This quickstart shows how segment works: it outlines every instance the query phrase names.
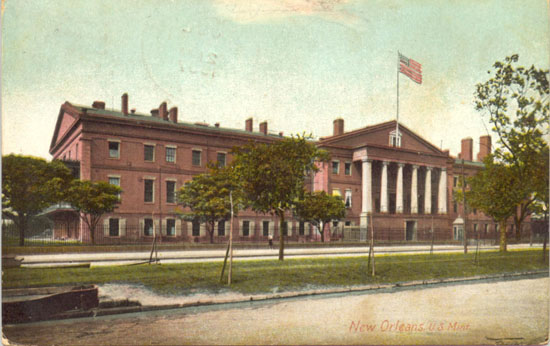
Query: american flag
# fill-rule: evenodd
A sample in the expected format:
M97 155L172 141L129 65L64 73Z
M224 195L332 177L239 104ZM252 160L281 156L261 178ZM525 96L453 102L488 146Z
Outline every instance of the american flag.
M422 68L421 64L413 60L408 58L400 53L399 54L400 68L400 72L404 74L410 78L415 82L422 85Z

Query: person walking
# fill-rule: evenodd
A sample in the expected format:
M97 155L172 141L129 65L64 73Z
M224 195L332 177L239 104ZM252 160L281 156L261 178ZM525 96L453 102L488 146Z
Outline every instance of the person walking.
M273 236L271 234L268 236L269 248L272 249L273 249Z

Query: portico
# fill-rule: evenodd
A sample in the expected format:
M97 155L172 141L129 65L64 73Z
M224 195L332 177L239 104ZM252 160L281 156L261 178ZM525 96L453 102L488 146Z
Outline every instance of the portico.
M361 186L362 200L360 219L360 225L365 228L368 224L368 215L375 214L405 214L410 215L447 214L447 182L446 167L426 164L390 160L369 156L367 148L363 148L354 152L354 161L361 163ZM438 189L433 188L437 183Z

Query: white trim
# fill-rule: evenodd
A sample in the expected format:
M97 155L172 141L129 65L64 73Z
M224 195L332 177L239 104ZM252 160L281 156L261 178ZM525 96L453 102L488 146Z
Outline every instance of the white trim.
M176 145L165 145L164 148L165 146L164 154L164 158L166 163L175 164L177 161L177 149L178 149ZM168 149L174 149L174 161L167 161L166 158L166 150Z
M223 154L224 156L224 167L227 166L227 152L223 151L217 151L216 154L216 164L220 163L218 161L218 156L219 154Z
M144 198L143 203L148 204L154 204L155 202L155 194L156 190L155 187L155 183L156 179L152 179L147 177L144 177L143 182L144 192L143 196ZM153 181L152 186L152 201L145 201L145 181L147 180L151 180Z
M121 140L113 139L107 139L108 144L107 151L109 160L110 159L120 159L121 155ZM118 149L117 151L118 155L116 156L111 156L110 148L109 147L109 143L117 143L118 145Z
M353 203L352 199L353 199L352 189L350 188L346 188L344 192L344 204L346 204L348 196L348 191L349 193L349 206L346 206L346 208L352 208Z
M181 236L182 234L182 220L178 218L176 218L175 235L176 236Z
M165 192L166 198L165 203L169 205L177 204L177 179L175 178L166 178L165 181ZM169 202L167 201L168 193L167 182L174 182L174 202Z
M347 176L351 176L353 175L352 171L354 170L352 169L353 165L351 161L345 161L344 164L344 175ZM348 174L345 173L345 168L346 164L349 164L350 166L350 173Z
M191 166L198 167L202 167L202 151L204 150L200 149L193 148L191 149L192 153L191 162ZM200 152L200 161L198 165L194 165L193 162L193 152L196 152L194 151Z
M331 168L331 174L338 175L339 175L340 164L340 160L333 160L331 161L331 165L330 170ZM337 168L337 172L335 174L334 171L333 163L337 163L338 164Z
M144 155L144 162L155 162L156 154L155 156L156 150L156 144L152 143L143 143ZM146 146L153 147L153 156L152 160L146 160L145 157L145 148L148 147Z

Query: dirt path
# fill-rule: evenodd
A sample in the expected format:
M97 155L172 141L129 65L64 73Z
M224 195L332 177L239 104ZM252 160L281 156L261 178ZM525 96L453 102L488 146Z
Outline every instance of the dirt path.
M229 308L205 308L165 311L135 315L123 315L90 319L56 321L24 325L6 326L3 330L7 337L19 343L41 345L129 345L232 344L531 344L544 342L548 338L549 295L549 278L449 286L395 292L285 301Z

